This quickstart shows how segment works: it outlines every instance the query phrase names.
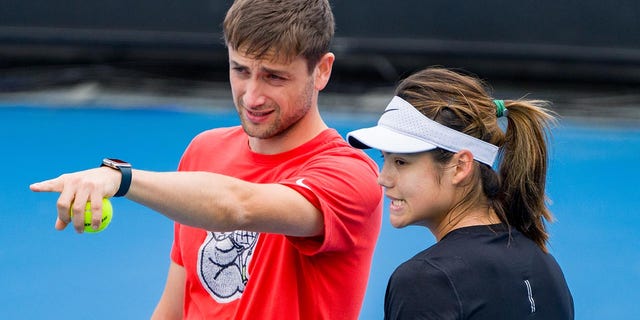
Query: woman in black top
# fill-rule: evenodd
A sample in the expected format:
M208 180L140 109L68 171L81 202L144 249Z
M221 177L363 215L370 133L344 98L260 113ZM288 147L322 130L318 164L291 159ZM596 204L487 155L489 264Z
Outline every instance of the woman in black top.
M546 141L549 126L555 119L542 100L495 100L489 96L481 81L474 77L442 68L427 68L408 77L400 83L393 98L375 127L360 129L347 134L349 143L356 148L374 148L382 151L384 163L378 180L390 201L389 211L391 224L398 229L410 225L427 226L438 242L399 266L389 280L385 300L385 319L574 319L573 300L560 267L547 249L548 234L544 223L553 219L545 203L545 184L548 159ZM502 116L507 120L506 132L500 128L499 120ZM499 170L492 169L497 161Z

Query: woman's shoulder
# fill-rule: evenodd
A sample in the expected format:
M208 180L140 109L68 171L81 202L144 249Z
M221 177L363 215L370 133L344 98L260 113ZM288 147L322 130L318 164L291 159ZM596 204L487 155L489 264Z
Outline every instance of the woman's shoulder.
M510 230L502 225L485 225L460 228L452 231L432 246L418 253L407 262L407 267L421 264L445 272L451 276L461 273L465 274L470 270L477 270L478 266L497 265L502 265L504 261L508 260L522 254L529 255L531 250L537 250L534 244L514 229Z

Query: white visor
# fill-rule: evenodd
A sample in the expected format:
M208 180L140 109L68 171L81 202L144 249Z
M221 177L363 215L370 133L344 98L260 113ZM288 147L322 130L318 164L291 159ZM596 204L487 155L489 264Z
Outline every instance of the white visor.
M363 149L372 148L391 153L414 153L432 150L438 147L453 152L468 150L473 154L474 159L482 163L492 166L497 155L498 147L489 143L450 128L430 119L421 113L405 100L396 95L390 102L379 120L377 126L355 130L347 134L347 139L350 145L356 148Z

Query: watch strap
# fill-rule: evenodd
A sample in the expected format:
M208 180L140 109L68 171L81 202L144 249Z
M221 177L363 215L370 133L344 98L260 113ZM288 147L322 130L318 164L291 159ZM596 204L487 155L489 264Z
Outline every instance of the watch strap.
M122 166L124 167L118 167L122 175L120 185L118 190L114 195L114 197L121 197L127 194L128 191L130 187L132 178L132 171L131 167L127 166L126 167Z
M132 169L130 164L118 159L113 159L105 158L100 166L105 166L121 172L121 181L119 187L117 191L113 197L121 197L127 194L131 184L132 178Z

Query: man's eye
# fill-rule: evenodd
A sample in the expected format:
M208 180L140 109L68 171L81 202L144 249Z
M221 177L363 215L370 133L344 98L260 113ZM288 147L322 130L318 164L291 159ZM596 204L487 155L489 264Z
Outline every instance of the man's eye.
M278 75L274 74L269 74L268 76L267 74L267 78L271 80L284 80L286 79Z
M238 67L232 67L232 69L234 72L242 74L243 73L247 73L247 72L246 68Z

